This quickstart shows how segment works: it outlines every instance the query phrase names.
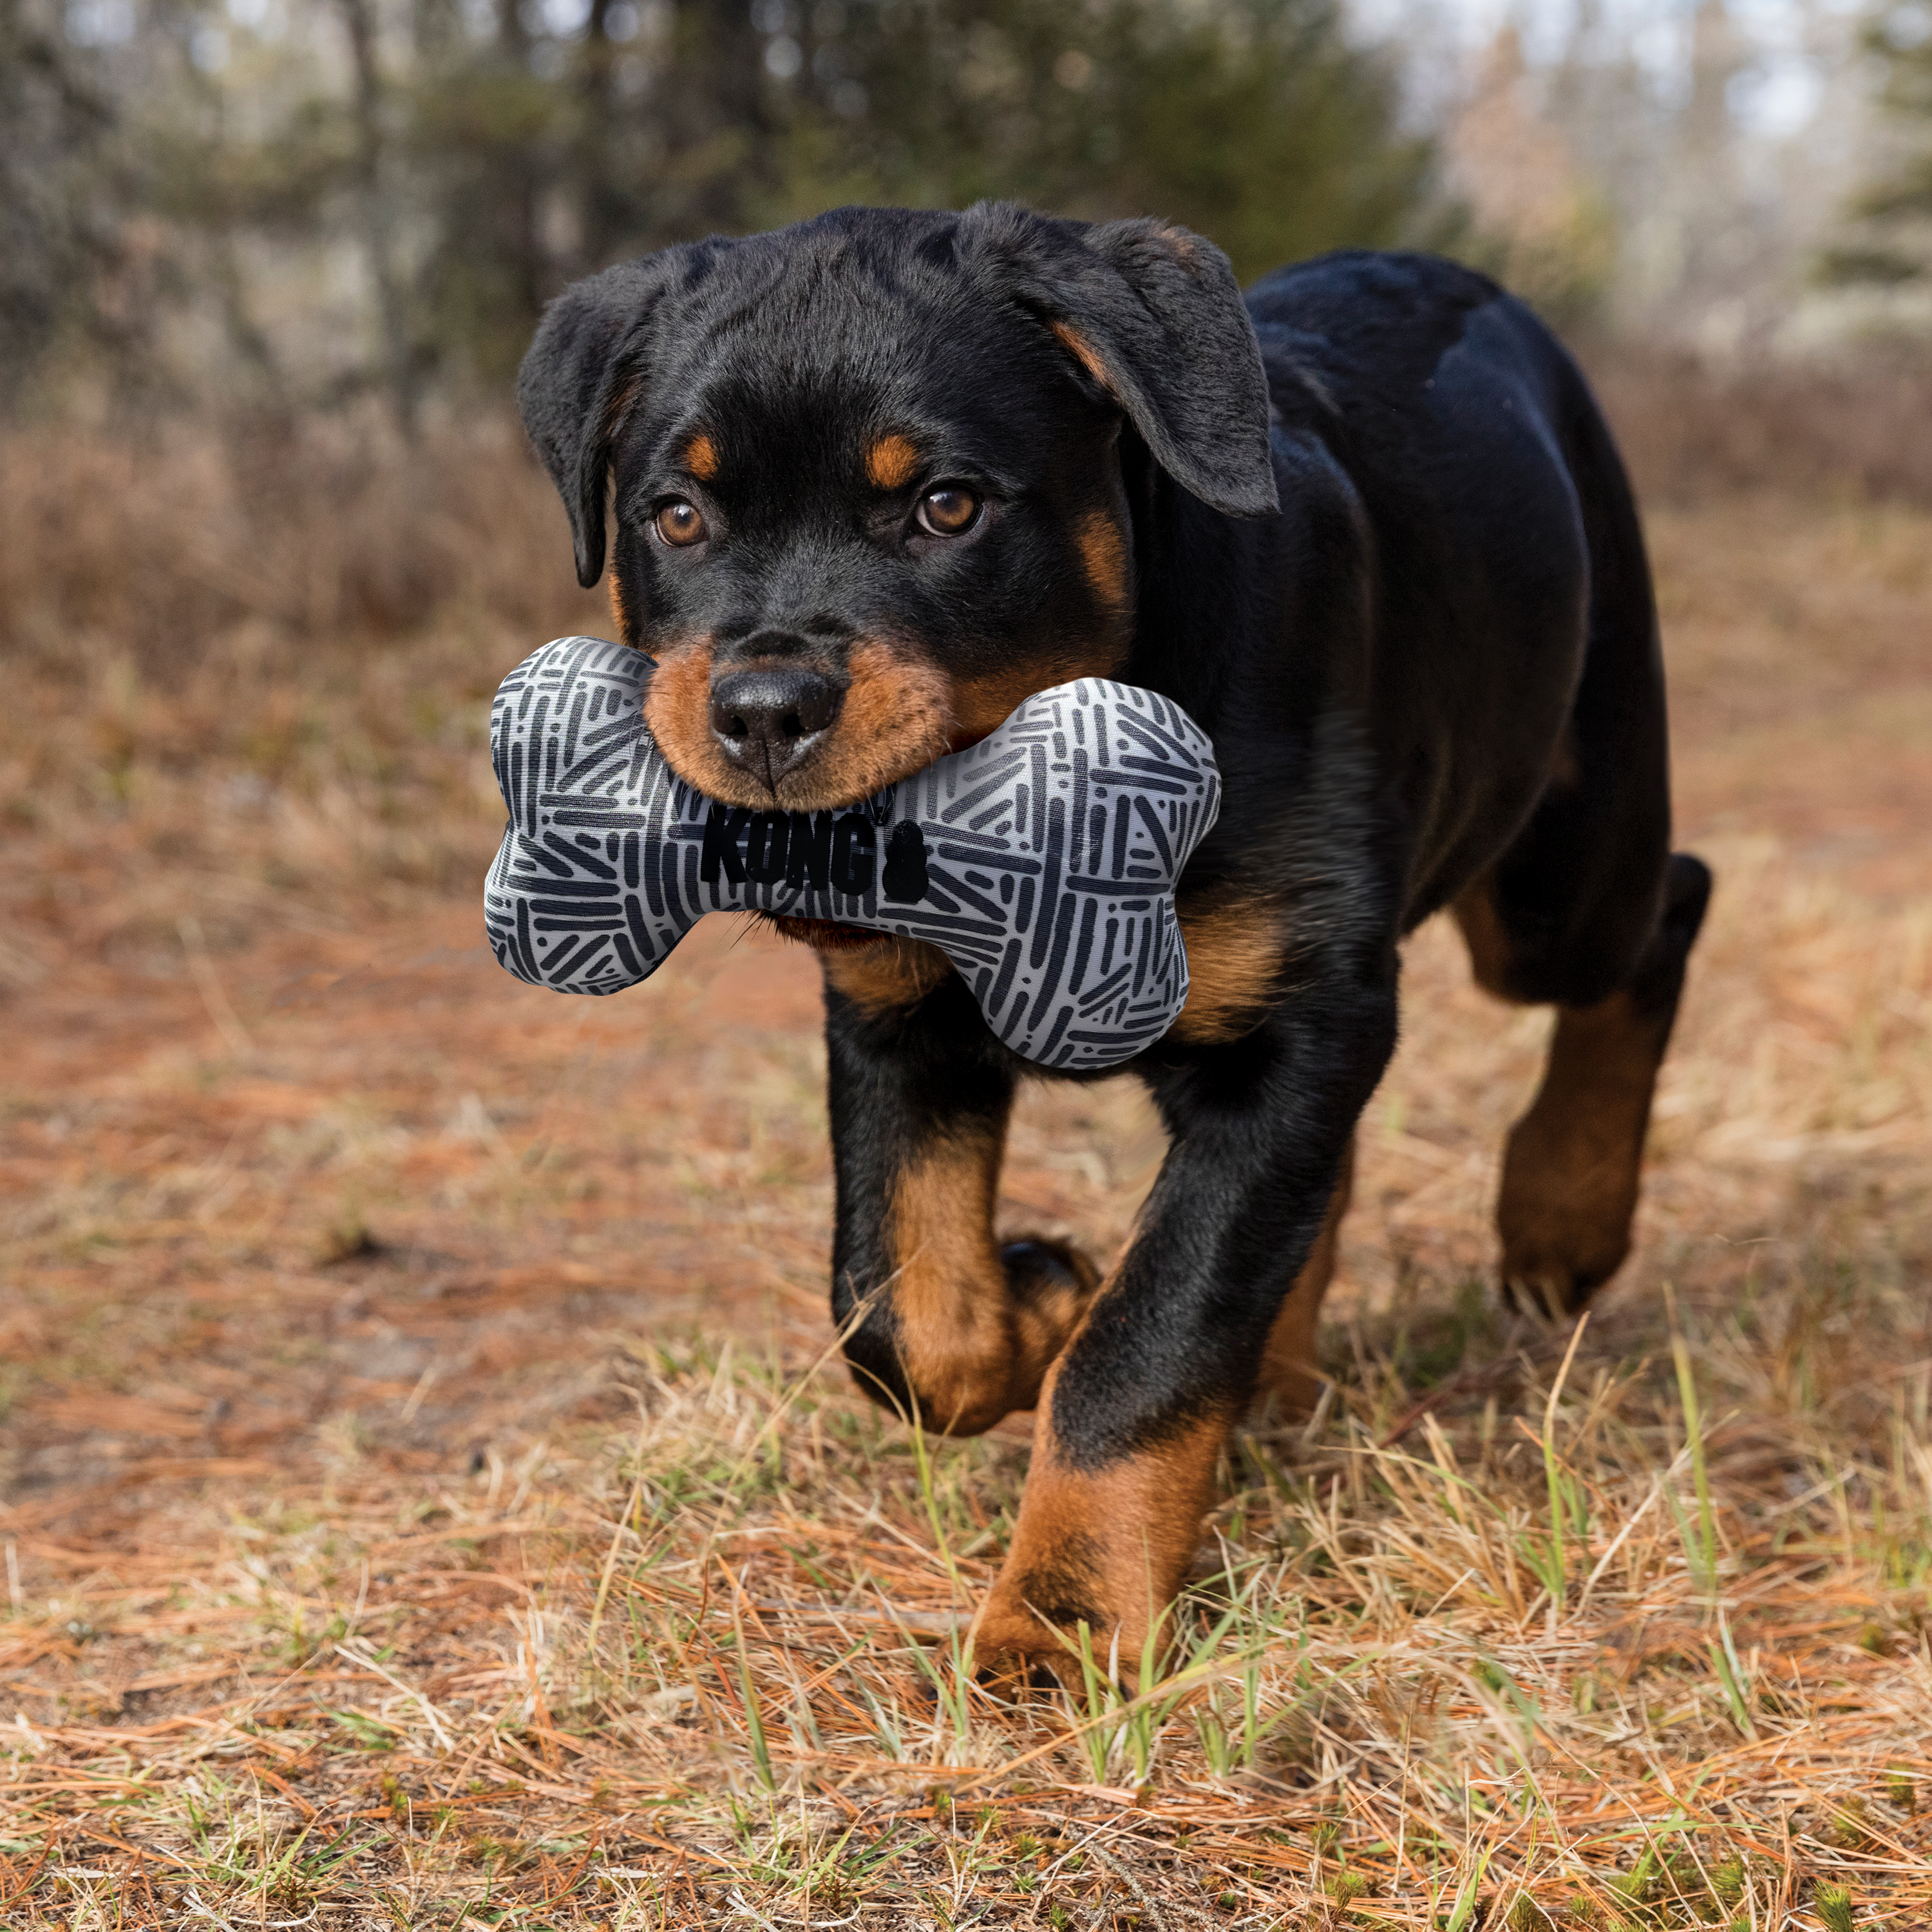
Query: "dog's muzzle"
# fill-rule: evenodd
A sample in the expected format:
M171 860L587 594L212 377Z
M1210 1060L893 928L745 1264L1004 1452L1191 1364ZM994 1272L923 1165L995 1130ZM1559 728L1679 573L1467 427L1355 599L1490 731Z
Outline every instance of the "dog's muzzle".
M485 886L487 931L499 962L520 979L562 992L608 994L647 977L705 913L746 910L836 922L931 943L947 954L997 1036L1017 1054L1055 1068L1096 1069L1122 1064L1164 1034L1181 1012L1190 980L1173 896L1181 872L1219 813L1220 777L1208 739L1179 706L1153 692L1106 680L1081 679L1030 697L992 735L852 808L830 813L760 813L707 800L671 771L643 722L640 702L652 661L626 646L578 636L546 644L505 679L492 709L490 748L511 821Z

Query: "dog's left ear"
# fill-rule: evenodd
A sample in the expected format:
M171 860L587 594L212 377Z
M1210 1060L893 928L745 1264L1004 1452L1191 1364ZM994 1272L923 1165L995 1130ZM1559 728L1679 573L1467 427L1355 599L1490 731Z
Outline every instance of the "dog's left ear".
M704 273L712 250L701 244L677 246L610 268L571 286L548 306L519 370L516 392L529 436L562 496L571 521L579 582L589 589L602 574L605 553L607 477L612 441L646 378L652 314L668 290Z
M1162 466L1201 500L1230 514L1256 517L1280 508L1268 446L1269 400L1256 334L1227 256L1204 237L1155 220L1132 219L1090 226L1040 216L1012 203L980 203L962 217L956 244L962 267L986 289L1035 314L1089 379L1122 410Z

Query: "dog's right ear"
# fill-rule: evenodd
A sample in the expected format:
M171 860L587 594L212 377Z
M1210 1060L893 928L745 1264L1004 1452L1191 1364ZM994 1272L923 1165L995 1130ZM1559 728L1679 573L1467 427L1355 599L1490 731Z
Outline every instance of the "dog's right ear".
M995 300L1029 314L1049 333L1092 391L1122 410L1161 467L1198 499L1232 516L1273 514L1280 508L1270 449L1270 393L1253 325L1228 258L1207 238L1159 220L1132 218L1096 225L1041 216L1015 203L980 202L958 218L956 248L969 277Z
M652 314L665 292L688 273L700 246L680 246L614 267L571 286L548 306L519 370L516 389L522 417L532 442L560 492L571 520L578 581L586 589L596 584L605 556L607 480L611 443L643 384Z

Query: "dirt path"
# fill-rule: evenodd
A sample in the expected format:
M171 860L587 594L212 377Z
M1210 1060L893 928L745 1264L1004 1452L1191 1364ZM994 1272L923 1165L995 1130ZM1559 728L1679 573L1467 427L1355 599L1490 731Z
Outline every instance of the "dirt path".
M347 1443L400 1469L470 1465L609 1406L611 1353L698 1324L821 1346L830 1196L815 969L802 952L709 922L648 988L609 1002L568 1001L517 985L483 950L474 892L424 896L408 918L278 911L244 948L211 950L227 902L205 876L106 820L84 846L47 830L9 839L16 940L2 942L0 1192L8 1217L0 1287L0 1469L10 1528L110 1543L135 1522L152 1486L323 1464ZM1660 1100L1643 1250L1617 1295L1725 1273L1856 1200L1852 1245L1876 1239L1922 1281L1932 1234L1926 1194L1932 1058L1932 526L1900 514L1735 507L1658 519L1654 532L1675 682L1680 838L1718 866L1720 890ZM1431 930L1413 945L1404 1051L1370 1112L1340 1310L1446 1295L1483 1265L1497 1138L1534 1078L1542 1016L1502 1012L1472 993L1448 936ZM1160 1150L1146 1104L1121 1082L1028 1096L1004 1186L1006 1220L1114 1249ZM138 867L149 896L189 919L139 949L102 944L88 910Z

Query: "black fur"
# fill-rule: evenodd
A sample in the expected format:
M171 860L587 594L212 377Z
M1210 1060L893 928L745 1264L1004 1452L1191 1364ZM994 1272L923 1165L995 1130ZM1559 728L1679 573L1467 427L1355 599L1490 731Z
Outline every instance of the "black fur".
M1183 918L1238 906L1280 908L1285 939L1234 1038L1190 1042L1183 1026L1137 1061L1173 1144L1126 1258L1063 1364L1052 1421L1064 1455L1095 1468L1250 1389L1269 1324L1314 1241L1354 1124L1395 1046L1400 936L1490 876L1515 998L1586 1006L1622 988L1672 1002L1708 875L1682 860L1664 928L1670 828L1663 670L1636 511L1608 433L1577 368L1532 312L1480 274L1423 255L1341 253L1276 272L1240 298L1224 259L1205 242L1141 221L1089 227L997 206L955 214L847 210L775 235L681 248L578 285L550 308L524 365L520 391L532 436L569 508L584 581L602 566L606 469L615 472L616 566L634 641L653 652L696 634L717 639L722 658L773 652L838 671L853 638L888 629L956 679L1054 664L1068 636L1106 629L1073 532L1097 508L1130 533L1132 602L1113 674L1173 697L1213 737L1226 788L1221 820L1183 881ZM879 1011L827 991L837 1188L834 1311L890 1283L889 1212L896 1175L964 1128L998 1133L1024 1067L992 1040L962 983ZM931 473L973 481L993 508L970 544L922 548L900 503L880 507L853 469L859 439L914 424L936 450ZM718 443L728 481L704 505L717 532L701 559L668 550L648 535L655 504L692 488L674 453L700 428ZM849 1353L869 1387L906 1400L889 1298L853 1337ZM1070 328L1106 365L1096 380L1054 332ZM1009 1259L1017 1280L1039 1271L1031 1252Z

